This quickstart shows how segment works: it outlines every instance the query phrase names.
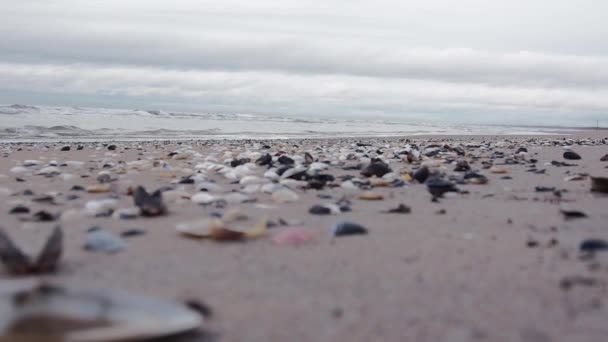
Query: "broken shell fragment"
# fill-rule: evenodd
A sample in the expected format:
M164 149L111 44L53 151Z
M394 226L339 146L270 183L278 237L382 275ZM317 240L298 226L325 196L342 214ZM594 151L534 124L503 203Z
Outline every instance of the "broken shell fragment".
M164 203L161 190L158 190L151 194L149 194L143 187L139 186L136 189L133 195L134 202L135 206L139 207L141 211L142 216L146 216L150 217L163 215L167 213L167 209Z

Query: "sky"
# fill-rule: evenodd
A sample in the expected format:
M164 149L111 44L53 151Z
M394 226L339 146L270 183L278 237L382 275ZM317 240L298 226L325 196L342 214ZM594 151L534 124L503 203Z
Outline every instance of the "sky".
M608 1L587 0L521 0L501 1L479 0L371 1L349 0L175 0L171 1L149 0L0 0L0 103L151 109L355 118L382 118L479 123L569 125L592 126L598 120L608 123L608 23Z

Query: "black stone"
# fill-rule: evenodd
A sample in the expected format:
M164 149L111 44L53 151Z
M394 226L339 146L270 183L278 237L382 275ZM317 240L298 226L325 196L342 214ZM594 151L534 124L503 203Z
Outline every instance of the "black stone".
M388 173L392 172L391 168L384 162L379 159L372 159L372 162L366 167L361 171L361 175L365 176L366 177L373 177L371 176L381 177Z
M348 222L340 222L335 225L332 232L334 236L339 237L339 236L358 235L363 235L368 233L368 230L362 226L356 223Z
M314 205L309 209L309 213L311 214L318 215L327 215L331 214L331 212L330 208L320 205Z
M581 158L581 156L576 153L572 151L567 151L563 153L563 158L569 160L580 160Z
M580 243L579 250L582 252L591 252L604 251L608 251L608 242L604 240L600 239L586 239Z
M430 171L428 167L424 166L415 171L413 175L413 179L417 180L420 183L425 183L428 178L430 175Z

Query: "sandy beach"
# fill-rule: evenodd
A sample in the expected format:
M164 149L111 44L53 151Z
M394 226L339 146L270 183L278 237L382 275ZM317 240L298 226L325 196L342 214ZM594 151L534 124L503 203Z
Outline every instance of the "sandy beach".
M0 143L0 224L22 249L36 253L55 225L60 225L65 235L63 256L56 272L42 277L69 286L112 288L178 301L192 299L206 304L213 311L198 331L166 341L508 341L537 342L562 341L607 341L608 252L587 253L579 247L588 239L608 240L608 195L591 192L591 177L607 177L608 132L588 131L562 136L432 136L306 140L187 141L70 143ZM176 230L177 226L223 216L227 227L249 231L266 217L269 226L265 234L235 242L185 236ZM167 214L147 218L134 208L133 193L141 185L150 193L161 188ZM118 252L110 253L83 248L93 226L127 242ZM333 226L341 222L353 222L367 229L367 234L334 236ZM455 188L434 200L429 190L429 179L441 180ZM307 235L298 245L277 238L277 234L306 231ZM370 178L361 173L372 163L391 169ZM418 170L426 166L431 175L420 183ZM139 229L144 234L121 238L123 231ZM402 204L412 212L386 213ZM574 151L581 159L564 159L565 151ZM2 267L0 279L15 278ZM309 211L314 205L324 206L319 215ZM10 213L17 206L26 207L30 212ZM226 219L228 211L239 219Z

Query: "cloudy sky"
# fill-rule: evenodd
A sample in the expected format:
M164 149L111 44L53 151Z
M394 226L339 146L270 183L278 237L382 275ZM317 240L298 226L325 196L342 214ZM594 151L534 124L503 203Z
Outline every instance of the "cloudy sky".
M522 0L500 1L476 0L372 1L350 0L175 0L171 1L151 0L5 0L0 8L0 103L17 103L101 107L276 114L300 116L375 117L484 123L507 123L593 125L596 119L608 121L608 31L608 2L592 0Z

